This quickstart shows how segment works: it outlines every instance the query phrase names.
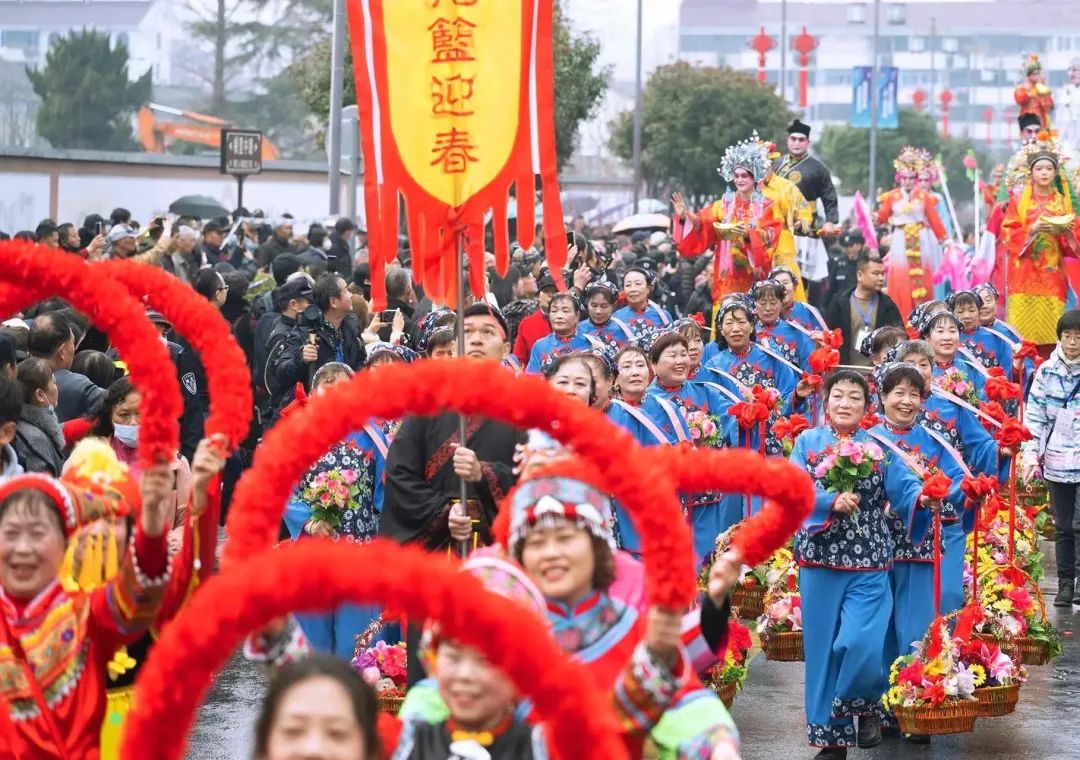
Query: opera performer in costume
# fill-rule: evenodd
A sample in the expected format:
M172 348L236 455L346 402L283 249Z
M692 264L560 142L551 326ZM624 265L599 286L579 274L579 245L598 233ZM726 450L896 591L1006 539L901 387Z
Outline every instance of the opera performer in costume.
M797 258L801 275L810 282L812 291L818 289L828 279L828 256L822 237L836 234L839 221L839 209L836 191L829 169L815 156L810 153L811 141L811 128L796 118L787 129L787 141L788 153L773 164L778 176L789 180L796 185L809 205L814 218L809 228L796 231ZM817 211L819 199L824 216L824 223L820 225Z
M839 370L830 376L824 387L829 423L806 431L796 438L790 461L807 472L815 482L815 508L795 537L795 555L800 568L805 660L805 703L808 743L822 750L817 757L842 760L851 746L873 747L881 742L881 697L888 685L881 659L892 612L892 596L889 574L893 558L890 519L885 510L897 515L914 541L922 541L929 523L927 510L921 508L921 482L908 467L896 466L896 454L883 450L860 425L869 406L870 394L866 380L855 370ZM868 473L854 482L854 491L839 493L831 487L828 479L838 457L853 456L855 451L872 462Z
M1072 155L1077 155L1076 151L1080 148L1080 58L1073 58L1068 71L1069 81L1060 91L1059 107L1056 122L1063 143Z
M170 576L165 497L173 485L173 473L168 464L143 470L138 487L105 443L87 440L76 447L61 480L35 474L13 477L0 484L0 552L6 564L23 555L21 571L5 571L0 589L0 694L6 703L14 736L0 737L3 748L22 758L62 757L98 760L106 708L107 671L116 651L137 640L148 630L161 607ZM82 533L86 526L137 515L134 539L122 550L114 540L103 546L106 531ZM100 574L103 564L116 566L115 576L90 593L76 590L83 571Z
M1020 110L1021 115L1026 114L1032 114L1038 117L1042 128L1047 129L1051 128L1051 115L1054 110L1054 101L1052 92L1046 83L1041 62L1037 54L1031 52L1025 61L1024 70L1025 80L1018 84L1014 92L1014 99Z
M778 216L783 220L783 226L773 256L774 267L781 266L800 274L800 266L798 261L795 234L808 234L814 224L814 209L806 200L795 183L776 174L774 162L781 157L773 143L764 143L769 161L766 176L760 188L764 196L773 203ZM797 284L795 296L798 301L805 302L807 297L805 291L801 274L797 278Z
M1007 258L1005 275L1006 321L1013 325L1024 339L1044 346L1056 343L1056 323L1065 310L1067 287L1064 257L1080 255L1080 232L1075 223L1072 190L1064 172L1058 147L1045 133L1038 140L1023 147L1029 178L1022 190L1010 198L1002 226Z
M766 149L756 139L752 138L727 147L719 171L726 182L734 184L734 191L728 190L722 198L697 214L690 212L679 193L672 196L675 216L674 233L678 252L684 256L696 256L714 250L712 299L715 311L726 296L732 293L745 293L755 280L764 278L773 267L773 256L783 228L783 221L772 203L761 192L759 185L767 176L768 162Z
M940 258L940 244L946 237L946 231L938 214L934 197L917 187L918 173L925 165L923 155L915 148L906 145L893 163L897 173L897 187L878 198L877 223L892 228L892 241L887 260L887 292L900 309L902 315L907 315L914 306L933 297L933 272Z

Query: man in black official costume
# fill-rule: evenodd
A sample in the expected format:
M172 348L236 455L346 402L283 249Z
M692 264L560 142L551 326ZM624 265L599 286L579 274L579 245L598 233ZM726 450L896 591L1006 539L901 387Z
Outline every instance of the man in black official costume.
M460 441L458 415L450 411L433 417L406 416L396 434L387 454L385 491L379 533L403 543L417 543L432 551L462 544L492 544L491 526L498 511L498 504L514 484L513 459L516 444L525 442L525 435L509 425L473 415L466 419L466 441ZM507 323L499 310L481 301L465 309L464 325L466 356L500 362L510 352ZM410 684L423 677L413 653L418 651L419 627L410 625L407 634ZM460 505L460 478L466 481L468 505Z
M776 174L796 184L806 200L816 208L818 199L822 201L826 223L820 226L820 234L826 236L836 235L839 218L837 195L829 169L817 158L809 153L811 128L796 118L788 128L788 153L777 160L774 167ZM808 300L820 310L827 286L828 270L828 256L824 243L816 233L813 237L796 234L797 254L801 273L808 282Z

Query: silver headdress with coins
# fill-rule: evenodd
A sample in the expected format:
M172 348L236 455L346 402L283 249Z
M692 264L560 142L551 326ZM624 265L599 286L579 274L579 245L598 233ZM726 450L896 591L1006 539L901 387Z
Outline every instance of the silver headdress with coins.
M725 151L718 171L725 180L729 182L733 181L735 169L740 168L747 170L753 177L756 183L764 180L769 169L768 150L761 142L756 131L748 138L728 147Z

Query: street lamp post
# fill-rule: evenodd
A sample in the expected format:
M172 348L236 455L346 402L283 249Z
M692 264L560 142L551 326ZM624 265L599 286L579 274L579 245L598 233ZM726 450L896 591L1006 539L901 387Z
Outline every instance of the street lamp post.
M781 56L780 65L780 95L783 100L786 100L786 53L788 44L786 24L787 20L787 0L782 0L781 5L781 33L780 52Z
M329 135L329 164L328 168L329 190L329 213L336 216L340 211L340 180L342 149L341 132L344 74L345 22L345 0L334 0L333 13L333 22L334 28L332 46L330 108L328 129Z
M637 5L636 73L635 102L633 121L632 151L633 157L633 210L636 215L639 210L640 190L642 179L641 152L642 132L642 59L643 17L643 0L638 0Z
M876 185L877 135L879 111L878 80L879 27L880 17L880 0L874 0L874 13L872 47L872 61L870 82L871 114L869 160L869 198L873 201L876 197Z

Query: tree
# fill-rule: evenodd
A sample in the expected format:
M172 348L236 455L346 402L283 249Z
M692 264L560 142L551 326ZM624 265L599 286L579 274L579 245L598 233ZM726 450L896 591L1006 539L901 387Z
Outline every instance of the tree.
M149 99L151 91L151 71L129 82L127 46L120 41L112 48L108 34L84 29L54 41L47 54L45 66L40 71L26 70L34 90L42 102L37 114L37 132L54 147L111 150L135 149L132 137L132 120L135 110Z
M949 189L955 203L973 199L973 184L967 180L962 161L970 145L964 141L952 138L942 139L933 116L903 107L899 114L899 127L895 129L878 129L876 175L878 191L892 187L895 172L893 160L905 145L928 148L934 156L941 155L949 180ZM869 180L869 130L834 124L825 127L815 145L815 151L829 167L834 177L840 180L842 193L853 194L857 189L866 194ZM987 159L980 157L979 165L986 167Z
M693 202L701 203L720 194L723 184L716 171L727 146L748 138L755 129L764 140L779 137L794 115L772 87L759 83L754 75L722 67L695 67L683 61L657 68L646 84L642 96L642 172L650 196L677 189ZM616 155L627 161L632 160L633 112L627 110L612 123L611 149Z
M557 4L554 17L554 73L556 150L560 170L574 153L579 125L594 114L608 86L609 69L595 66L600 50L599 43L589 35L574 35ZM329 101L331 66L331 40L325 37L312 45L307 53L297 58L290 68L291 75L303 100L314 117L318 132L317 139L322 145L330 106ZM343 106L356 104L351 47L347 42L346 50Z

